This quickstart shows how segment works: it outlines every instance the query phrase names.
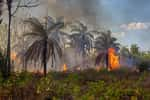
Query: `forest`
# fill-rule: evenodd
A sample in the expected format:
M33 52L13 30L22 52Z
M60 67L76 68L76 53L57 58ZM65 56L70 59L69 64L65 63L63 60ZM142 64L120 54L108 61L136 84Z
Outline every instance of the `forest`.
M41 2L40 0L0 0L0 70L0 100L150 100L150 50L142 50L140 46L135 42L128 46L121 43L118 39L113 33L111 29L107 28L103 29L98 26L94 27L88 23L82 20L76 19L67 20L67 17L63 16L53 16L47 7L45 7L47 13L41 17L36 16L31 13L27 14L27 12L33 9L40 8Z

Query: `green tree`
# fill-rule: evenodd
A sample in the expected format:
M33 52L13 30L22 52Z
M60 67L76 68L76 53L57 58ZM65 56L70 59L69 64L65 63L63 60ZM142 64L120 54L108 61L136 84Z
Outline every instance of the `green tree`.
M137 44L132 44L130 50L133 55L139 55L140 51L139 53L139 48Z
M36 62L40 60L43 65L43 71L45 76L46 76L47 70L47 63L50 58L51 58L52 62L52 67L54 66L53 63L55 59L56 61L56 53L58 53L58 56L62 57L62 52L61 48L59 44L59 41L54 38L52 34L57 30L57 33L63 26L64 28L64 22L60 20L58 21L51 20L48 24L47 20L45 25L43 25L38 19L34 18L29 18L29 19L24 22L26 22L30 24L31 26L31 32L29 32L23 35L26 36L24 37L28 36L30 37L30 41L32 41L29 45L29 46L24 56L25 56L25 60L27 63L30 59L32 62L32 60L36 61Z

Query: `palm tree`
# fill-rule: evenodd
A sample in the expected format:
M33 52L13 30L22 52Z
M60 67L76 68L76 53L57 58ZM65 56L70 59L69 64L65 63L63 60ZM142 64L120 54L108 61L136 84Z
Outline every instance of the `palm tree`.
M53 32L56 32L56 30L60 30L63 26L64 28L64 22L60 20L59 21L49 20L49 22L46 21L46 24L44 25L41 23L40 23L38 19L34 18L30 18L24 22L28 22L31 25L32 29L31 27L31 32L29 32L23 35L26 36L24 37L29 36L32 42L30 43L28 48L25 53L25 60L27 63L30 59L32 61L36 61L36 62L40 60L40 63L43 64L44 69L43 71L45 76L46 76L47 70L47 63L50 58L51 58L52 64L51 66L54 67L54 63L53 63L56 58L57 55L61 57L62 56L62 52L61 48L59 44L59 41L54 38L53 36ZM59 54L56 54L57 53Z
M64 42L65 37L68 37L68 34L59 29L61 28L61 29L65 27L64 23L63 25L63 27L57 28L54 30L53 31L52 33L51 31L51 36L57 40L58 40L62 47L63 46L64 46L65 43ZM60 17L56 18L56 22L52 17L48 16L47 18L47 22L48 26L52 26L50 25L54 24L58 22L60 22L65 23L62 21L64 21L64 17Z
M95 47L98 52L99 52L101 53L97 56L96 60L96 62L97 60L96 64L99 64L101 59L99 59L99 62L98 60L97 62L98 58L101 58L98 56L103 54L103 58L104 56L106 60L105 60L107 68L108 66L108 49L111 48L119 49L119 46L120 44L116 42L118 40L116 38L111 36L111 31L106 31L108 32L99 32L100 36L98 36L95 40Z
M87 26L80 22L78 22L76 23L71 25L72 30L70 31L74 34L70 35L71 41L72 39L72 44L76 49L78 51L83 55L81 56L84 56L88 54L92 47L93 38L94 38L92 34L91 35L92 31L89 31Z
M137 44L132 44L130 50L133 56L134 55L138 55L139 53L139 48Z

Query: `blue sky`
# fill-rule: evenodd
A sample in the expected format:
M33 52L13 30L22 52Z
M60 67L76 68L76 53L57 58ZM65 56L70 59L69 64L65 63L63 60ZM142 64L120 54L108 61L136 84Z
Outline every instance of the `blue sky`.
M113 30L111 31L118 33L119 35L119 32L124 32L124 36L120 37L119 38L122 44L127 45L133 44L134 43L138 44L141 48L141 49L145 50L150 49L150 43L149 45L150 39L149 40L150 34L149 28L150 16L150 0L101 0L104 7L105 7L112 17L112 21L110 22L112 26L108 26ZM137 27L136 23L140 23L139 26L139 28L130 29L126 29L119 27L124 24L127 28L128 25L131 26L131 23L134 23L134 27ZM144 24L146 28L143 27ZM141 29L140 27L141 24Z
M150 50L150 38L149 40L150 34L150 0L47 0L41 0L42 2L46 1L46 6L40 7L38 10L37 8L32 11L35 12L35 15L45 16L45 13L46 7L49 7L48 12L50 15L59 16L64 16L71 21L75 20L77 19L86 21L89 24L96 25L103 28L110 29L113 33L118 39L119 42L124 45L129 46L132 44L138 44L142 50Z
M150 5L149 7L150 3L150 0L101 0L103 4L106 7L104 8L109 10L112 15L114 21L119 23L128 23L132 21L150 21L150 13L149 15Z

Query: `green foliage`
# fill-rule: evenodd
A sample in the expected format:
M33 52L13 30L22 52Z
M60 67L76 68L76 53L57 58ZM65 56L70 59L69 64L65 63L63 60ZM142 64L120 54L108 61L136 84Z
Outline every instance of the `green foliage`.
M53 79L49 76L43 78L41 78L37 84L37 93L39 94L44 92L45 91L54 91L52 90L51 90L54 85L53 83L55 83L51 80Z
M139 46L138 48L137 44L132 44L130 49L131 53L131 54L135 55L139 55L140 51L139 53Z
M105 92L106 86L105 82L103 81L100 81L96 82L89 82L88 85L88 89L87 94L89 95L93 95L95 97L102 97L103 93ZM100 96L100 94L101 94L101 95Z
M25 87L32 79L33 78L31 74L26 72L23 72L19 74L14 74L16 75L13 74L7 79L0 78L1 81L2 79L1 83L3 87L11 87L15 86L20 87Z
M150 62L148 60L144 60L139 63L137 68L138 68L140 72L146 71L150 69Z
M47 77L37 77L33 75L30 73L25 72L12 74L7 80L4 80L1 76L0 79L0 90L4 90L0 92L1 94L2 92L9 93L13 93L15 89L15 91L19 91L19 89L28 89L33 88L30 93L36 93L39 97L40 99L44 99L61 100L59 99L66 100L115 100L120 100L125 99L136 100L140 99L141 100L149 100L150 98L149 92L150 93L149 89L143 85L145 81L150 75L148 72L137 74L132 73L131 75L126 71L128 70L121 70L110 72L104 70L98 72L90 69L85 71L81 72L64 73L58 72L54 72L48 73ZM16 92L19 93L21 92Z
M18 75L17 76L15 80L15 84L20 87L23 87L27 85L32 79L33 78L31 73L25 72L23 72Z

